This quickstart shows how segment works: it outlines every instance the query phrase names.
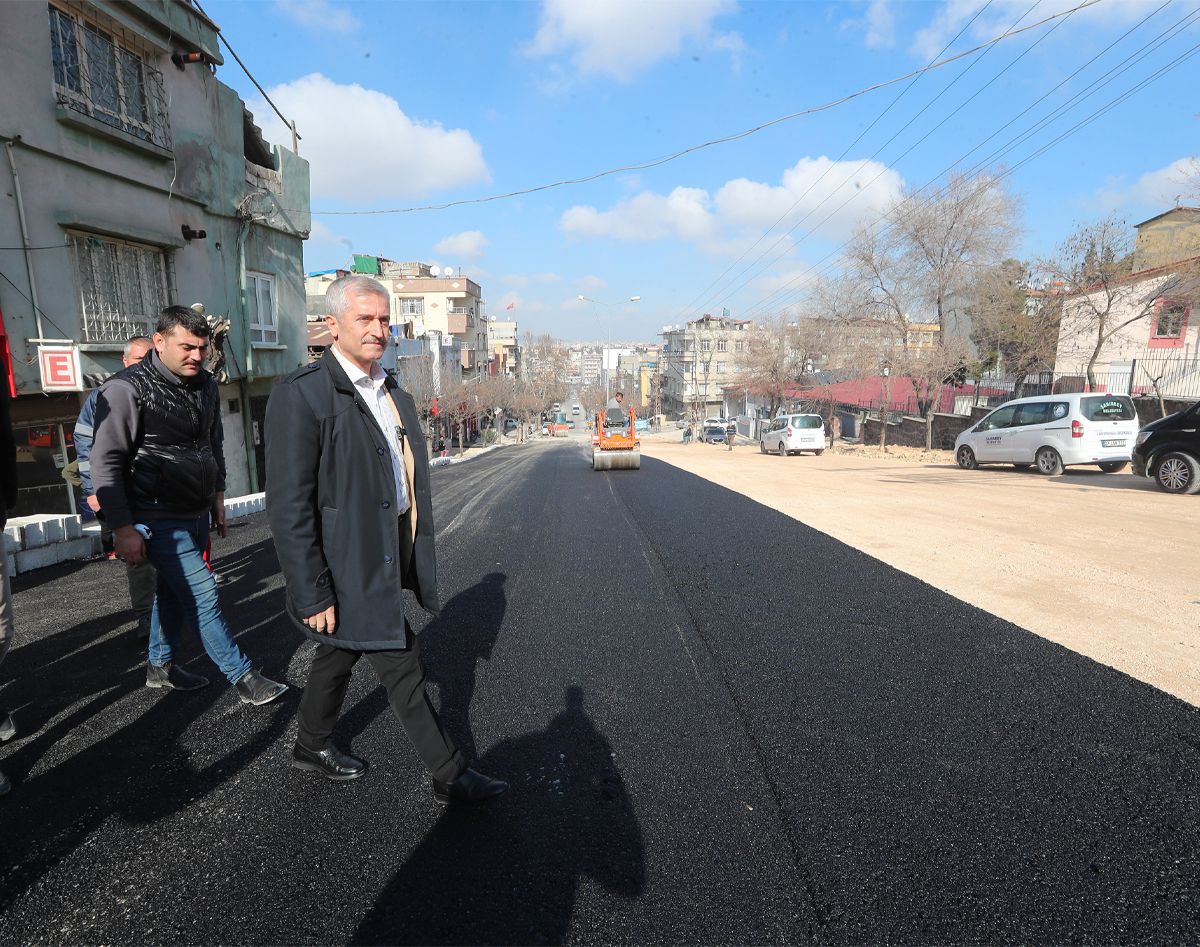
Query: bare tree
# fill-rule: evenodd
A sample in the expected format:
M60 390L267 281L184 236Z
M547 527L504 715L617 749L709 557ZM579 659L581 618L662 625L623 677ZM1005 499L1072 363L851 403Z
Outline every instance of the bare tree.
M873 327L867 335L873 342L883 378L881 444L886 450L886 413L891 408L893 378L909 378L926 424L925 443L931 449L934 417L940 406L941 386L959 373L967 354L959 317L964 315L974 274L999 263L1016 236L1016 203L991 173L969 176L955 174L939 187L906 194L892 210L888 226L860 229L853 237L844 256L844 278L838 295L844 319L868 317ZM915 322L935 322L939 328L934 346L916 344L912 327Z
M1108 345L1128 328L1149 318L1161 300L1173 296L1195 294L1196 269L1190 265L1161 268L1140 279L1133 274L1133 236L1122 220L1111 216L1101 220L1080 226L1064 240L1054 257L1042 260L1039 265L1063 296L1059 348L1060 356L1075 354L1086 361L1085 375L1090 389L1097 389L1096 366Z
M779 315L761 321L748 333L743 351L734 357L737 382L769 399L769 417L774 417L785 400L788 389L795 385L802 365L791 337L795 333L790 331L786 316Z

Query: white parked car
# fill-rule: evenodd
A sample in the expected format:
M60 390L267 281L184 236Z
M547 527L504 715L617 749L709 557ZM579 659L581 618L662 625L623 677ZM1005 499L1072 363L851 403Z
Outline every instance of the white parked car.
M781 456L796 452L810 451L819 456L826 448L825 429L823 418L816 414L794 414L777 417L760 435L760 453L774 452Z
M1106 473L1118 472L1128 466L1139 427L1138 415L1130 398L1124 395L1091 393L1064 393L1009 401L986 416L956 439L955 456L960 467L969 470L986 463L1008 463L1023 471L1036 464L1038 472L1048 476L1059 475L1066 466L1095 464Z

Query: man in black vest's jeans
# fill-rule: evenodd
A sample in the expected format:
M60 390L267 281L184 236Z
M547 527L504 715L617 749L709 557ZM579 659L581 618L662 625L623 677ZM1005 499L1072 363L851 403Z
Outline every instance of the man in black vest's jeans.
M144 360L112 376L99 391L95 417L95 438L91 456L92 478L98 501L112 530L117 554L133 565L148 557L159 573L155 608L159 620L152 625L146 686L187 691L207 685L207 679L177 666L172 659L185 623L197 627L205 650L236 689L243 702L258 705L277 699L287 688L255 671L237 644L219 606L216 581L203 559L211 525L223 539L227 534L224 505L225 474L218 386L204 366L210 340L210 328L205 317L186 307L172 306L162 311L153 337L154 349Z

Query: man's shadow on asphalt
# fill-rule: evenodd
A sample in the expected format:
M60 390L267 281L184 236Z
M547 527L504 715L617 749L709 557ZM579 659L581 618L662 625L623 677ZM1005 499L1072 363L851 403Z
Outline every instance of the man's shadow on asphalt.
M469 761L477 757L477 747L470 722L470 712L476 687L478 661L490 661L507 610L506 575L502 573L489 573L479 582L450 599L439 614L420 634L420 644L428 681L438 686L440 716L449 734ZM351 740L364 731L371 722L389 708L383 687L377 687L347 713L339 727Z
M237 774L283 736L299 701L300 690L293 689L276 703L264 708L242 708L255 719L233 721L240 731L228 752L199 769L192 765L183 734L218 703L236 699L215 667L203 657L196 635L185 633L179 661L211 678L209 687L193 693L143 692L145 670L144 644L135 640L131 631L110 633L120 612L97 617L13 649L5 664L4 703L19 708L20 733L14 749L2 755L4 771L18 784L4 801L3 864L8 870L0 873L0 912L80 846L115 815L131 825L151 824L181 812ZM111 731L68 758L31 777L38 761L60 742L102 727L106 715L123 700L148 700L149 705L126 725ZM266 656L269 667L286 667L297 641L281 649L271 621L237 638L254 660ZM250 592L275 569L274 557L263 557L243 575ZM254 610L277 615L282 607L282 589L256 597ZM240 600L222 588L221 598L227 614L236 613Z
M609 744L585 713L582 688L568 687L565 707L544 730L499 743L479 761L481 770L512 782L507 795L482 807L449 807L386 887L350 939L353 944L558 944L567 938L579 883L587 877L618 898L638 898L646 888L645 855L641 830Z

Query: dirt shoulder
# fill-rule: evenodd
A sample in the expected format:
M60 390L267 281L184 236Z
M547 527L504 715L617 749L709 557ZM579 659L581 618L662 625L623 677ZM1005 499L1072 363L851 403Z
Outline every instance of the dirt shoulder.
M1106 475L1093 468L1073 469L1054 479L1001 466L970 472L957 469L949 453L900 448L892 455L873 448L850 448L785 458L760 454L756 446L738 446L731 452L719 445L681 444L677 433L669 432L643 439L643 453L744 494L957 597L1200 707L1200 549L1194 539L1200 499L1165 495L1127 473Z

